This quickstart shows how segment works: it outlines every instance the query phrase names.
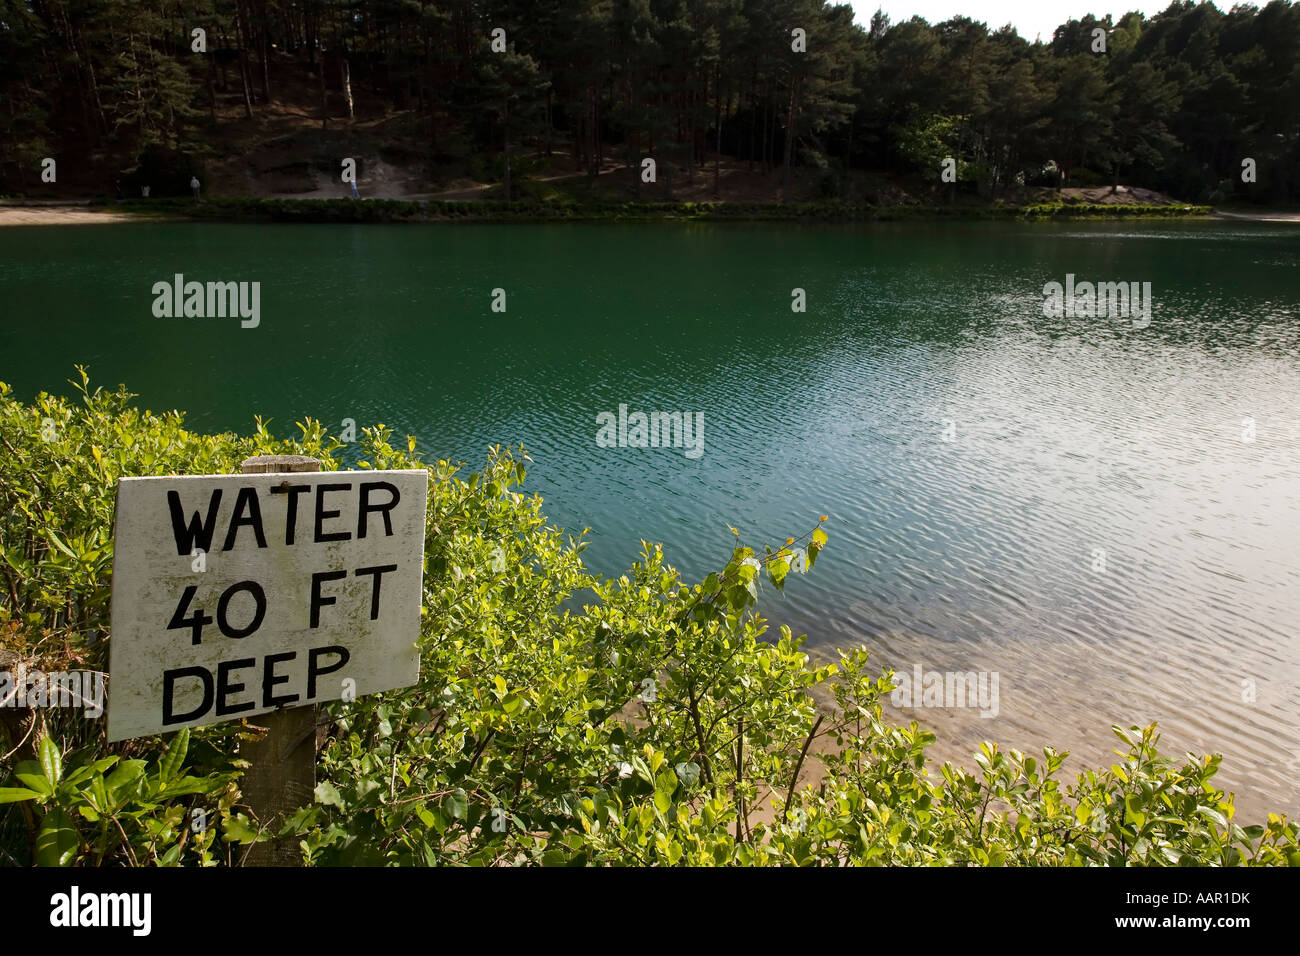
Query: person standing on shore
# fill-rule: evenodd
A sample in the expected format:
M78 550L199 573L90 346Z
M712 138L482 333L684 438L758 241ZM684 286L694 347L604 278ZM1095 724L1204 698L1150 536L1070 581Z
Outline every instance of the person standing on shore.
M200 195L200 182L196 176L192 176L190 183L190 187L194 196L195 201L198 202Z

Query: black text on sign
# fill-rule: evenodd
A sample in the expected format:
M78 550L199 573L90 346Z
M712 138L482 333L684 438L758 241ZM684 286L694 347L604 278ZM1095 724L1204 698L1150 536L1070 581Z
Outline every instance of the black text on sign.
M119 740L340 698L345 686L358 695L416 684L428 474L422 470L124 478L118 486L110 653L109 740Z

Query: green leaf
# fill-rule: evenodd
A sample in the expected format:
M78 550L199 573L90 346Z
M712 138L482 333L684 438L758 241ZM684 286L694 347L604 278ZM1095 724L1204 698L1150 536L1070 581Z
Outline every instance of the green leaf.
M46 535L52 544L70 557L76 559L77 555L52 529L46 528Z
M46 737L41 740L39 747L39 756L42 768L51 785L56 786L60 782L62 775L61 755L57 746L51 738Z
M71 864L80 844L80 837L71 818L61 809L56 807L46 814L42 821L37 837L36 850L36 865L43 867L65 867Z
M779 586L787 575L790 567L789 563L783 559L778 559L768 563L768 569L770 578L773 583Z
M314 794L316 802L326 805L338 807L340 809L346 809L341 795L335 786L327 780L319 782L314 789Z
M226 780L220 774L207 777L197 777L190 775L186 775L168 783L165 789L168 799L195 793L213 793L224 788Z
M145 760L134 759L121 762L106 779L107 789L119 803L139 781L145 770Z
M23 783L43 796L49 796L55 791L46 778L40 774L22 773L15 773L15 777Z
M655 807L661 813L667 813L672 805L672 797L678 786L678 780L672 770L666 770L656 777L654 801Z
M737 584L732 586L727 589L727 598L732 607L737 610L744 609L749 604L751 597L749 590L745 586Z
M257 830L252 826L252 822L245 814L239 813L229 817L222 822L222 827L225 838L228 842L238 843L242 845L266 840L270 837L259 837Z
M1129 794L1125 799L1125 822L1133 824L1141 829L1146 820L1146 816L1142 809L1139 796L1135 794Z
M175 736L160 763L159 778L164 784L174 778L181 768L188 749L190 737L190 731L188 727L181 729Z
M159 858L158 866L162 867L177 866L183 849L182 845L179 842Z
M22 576L26 577L31 572L31 563L25 561L6 550L0 550L0 555L8 565Z
M1091 818L1093 813L1093 808L1090 802L1086 799L1080 801L1076 809L1076 817L1080 825L1086 825Z
M96 810L102 813L109 811L111 802L107 792L105 779L101 774L97 774L92 778L87 794L87 799Z
M693 762L683 762L675 765L675 772L682 786L687 789L694 787L698 780L700 775L700 767Z
M19 802L34 799L42 795L36 791L25 788L0 788L0 804Z
M464 819L468 810L468 795L464 789L459 788L446 797L446 804L447 810L453 819Z
M1227 820L1222 813L1212 808L1201 806L1195 811L1221 828L1227 829Z

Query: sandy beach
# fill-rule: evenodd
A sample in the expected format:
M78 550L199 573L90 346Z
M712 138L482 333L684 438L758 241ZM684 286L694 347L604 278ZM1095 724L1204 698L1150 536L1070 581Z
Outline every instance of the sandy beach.
M141 216L101 209L93 209L83 205L53 206L14 206L0 205L0 226L51 225L69 225L107 223L130 221L139 221Z
M1241 220L1275 222L1300 222L1300 213L1289 212L1234 213L1223 211L1215 210L1213 214L1220 217Z

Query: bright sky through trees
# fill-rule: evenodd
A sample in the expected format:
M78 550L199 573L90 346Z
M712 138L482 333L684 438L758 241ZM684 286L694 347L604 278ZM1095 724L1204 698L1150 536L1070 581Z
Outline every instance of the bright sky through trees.
M959 15L986 23L992 32L1009 22L1014 25L1020 35L1031 42L1039 35L1044 42L1049 42L1056 27L1070 19L1080 19L1089 13L1102 18L1109 12L1116 22L1127 12L1136 11L1152 16L1168 8L1171 0L1014 0L850 0L857 22L866 26L877 9L883 9L893 23L898 23L916 15L922 16L933 25ZM1217 3L1218 9L1226 11L1232 4Z

